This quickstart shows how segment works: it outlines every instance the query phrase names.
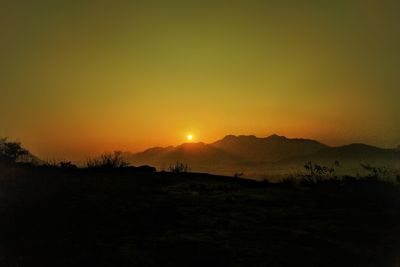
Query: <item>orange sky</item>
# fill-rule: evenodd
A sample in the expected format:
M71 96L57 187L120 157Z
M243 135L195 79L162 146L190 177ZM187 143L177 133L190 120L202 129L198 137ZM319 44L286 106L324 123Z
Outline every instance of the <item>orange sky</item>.
M60 1L54 2L11 1L2 3L0 22L1 39L0 46L0 100L0 135L19 139L33 152L44 158L83 159L90 155L112 150L126 150L137 151L152 146L176 145L186 141L185 136L191 131L197 141L212 142L228 134L250 134L265 136L275 133L288 136L313 138L332 145L356 142L364 142L380 146L393 147L400 143L400 109L398 104L400 79L400 33L399 4L395 1L316 1L267 4L260 1L153 1L130 3L99 1Z

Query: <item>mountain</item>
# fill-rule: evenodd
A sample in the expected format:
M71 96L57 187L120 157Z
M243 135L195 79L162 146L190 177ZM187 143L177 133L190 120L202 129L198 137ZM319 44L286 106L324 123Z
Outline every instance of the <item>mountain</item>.
M315 153L304 157L302 157L287 159L287 161L292 161L296 160L305 162L306 161L332 162L336 160L349 163L349 162L358 163L390 163L398 161L400 162L400 152L395 149L385 149L372 146L364 144L351 144L343 146L335 147L330 147L322 149Z
M400 164L400 152L395 149L384 149L363 144L353 144L336 147L331 147L314 140L306 139L291 139L283 136L273 135L262 138L251 135L246 136L242 135L238 136L229 135L211 144L199 143L186 143L178 146L160 147L151 148L142 152L126 155L127 160L135 165L150 164L160 170L166 169L177 162L188 164L193 171L232 175L236 172L244 172L248 175L254 177L263 174L281 174L301 171L304 163L310 161L325 164L329 164L335 161L343 163L346 168L354 169L362 163Z
M266 163L277 162L289 158L301 156L310 155L328 147L325 145L313 140L303 139L289 139L283 136L274 135L264 138L258 138L252 135L248 136L237 136L229 135L222 139L210 145L236 155L240 155L254 162L261 163Z

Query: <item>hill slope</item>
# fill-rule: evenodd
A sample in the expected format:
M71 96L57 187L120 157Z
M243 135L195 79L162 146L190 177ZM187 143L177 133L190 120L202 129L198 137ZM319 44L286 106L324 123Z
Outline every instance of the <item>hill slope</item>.
M137 173L122 169L103 172L80 169L67 171L62 169L46 168L31 169L1 177L0 201L0 266L191 266L394 266L398 263L400 232L400 192L397 186L383 182L366 180L352 180L339 184L327 183L317 187L301 188L226 177L192 173Z

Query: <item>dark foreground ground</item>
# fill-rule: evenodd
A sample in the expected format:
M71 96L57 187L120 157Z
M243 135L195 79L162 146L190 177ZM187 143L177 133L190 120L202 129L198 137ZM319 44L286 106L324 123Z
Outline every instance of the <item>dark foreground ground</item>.
M120 170L100 172L84 170L59 170L34 169L13 171L1 174L0 185L0 266L233 266L398 266L400 261L400 189L396 186L371 179L362 181L348 179L344 182L328 182L315 186L295 186L288 184L271 184L233 178L221 177L202 174L138 173Z

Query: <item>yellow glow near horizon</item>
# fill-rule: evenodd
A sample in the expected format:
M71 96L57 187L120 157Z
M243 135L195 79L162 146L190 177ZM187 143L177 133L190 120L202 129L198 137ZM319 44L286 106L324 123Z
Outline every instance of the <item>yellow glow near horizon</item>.
M192 134L188 134L186 138L187 138L188 141L192 141L193 139L193 135Z

